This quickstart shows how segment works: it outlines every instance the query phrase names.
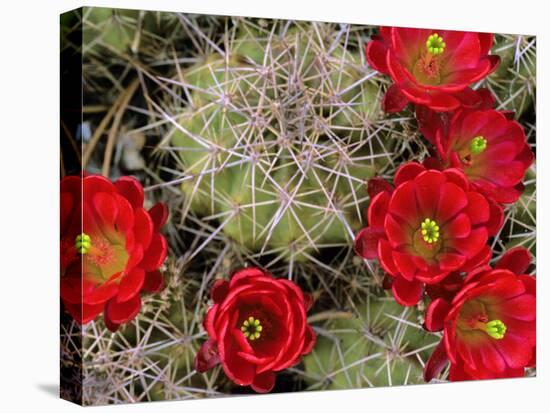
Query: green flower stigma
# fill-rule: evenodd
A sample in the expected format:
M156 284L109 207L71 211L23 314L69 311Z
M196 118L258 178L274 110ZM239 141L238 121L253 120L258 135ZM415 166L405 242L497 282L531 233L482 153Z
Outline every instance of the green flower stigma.
M421 225L421 233L424 241L428 243L428 244L432 244L438 241L439 237L439 227L436 221L426 218Z
M487 145L487 140L482 136L476 136L471 140L470 145L470 152L473 154L477 155L481 153L486 149Z
M488 335L494 339L499 340L504 338L506 331L506 326L502 321L497 319L498 320L493 320L488 322L485 326L485 330Z
M251 316L244 321L242 327L241 325L241 330L246 338L252 341L256 340L260 338L263 327L261 324L259 319L255 319L255 318Z
M79 253L83 254L87 254L89 251L91 247L91 240L90 236L85 233L80 233L82 234L77 235L75 241L75 247Z
M432 33L428 38L426 42L426 47L428 51L431 55L437 55L442 53L445 49L446 45L442 37L437 34L438 33Z

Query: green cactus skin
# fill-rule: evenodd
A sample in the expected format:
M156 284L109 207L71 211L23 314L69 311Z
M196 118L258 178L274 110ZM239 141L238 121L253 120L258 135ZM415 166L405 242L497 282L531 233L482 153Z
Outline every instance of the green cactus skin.
M321 25L320 36L327 36L320 41L311 24L298 24L281 33L244 26L237 31L224 58L218 54L207 55L186 70L179 78L189 98L189 107L177 109L175 117L179 124L170 131L171 143L181 159L180 167L188 177L181 185L189 209L196 214L217 217L226 235L250 251L273 251L285 255L285 260L302 261L325 245L349 242L354 233L362 224L361 210L367 205L366 181L391 162L393 141L382 142L368 137L380 113L381 85L361 60L360 49L336 38L334 32ZM323 42L331 42L334 46L327 50Z
M532 107L535 101L536 81L536 42L534 36L524 36L496 35L493 51L501 57L501 62L498 68L485 82L488 86L497 96L497 108L514 111L517 118L521 117L526 111Z
M434 345L440 340L437 336L426 332L419 326L415 309L401 307L390 299L370 297L367 303L358 306L355 314L351 318L328 321L323 325L313 352L304 358L304 376L311 389L342 389L422 383L422 367L419 358L425 362L433 349L430 345Z

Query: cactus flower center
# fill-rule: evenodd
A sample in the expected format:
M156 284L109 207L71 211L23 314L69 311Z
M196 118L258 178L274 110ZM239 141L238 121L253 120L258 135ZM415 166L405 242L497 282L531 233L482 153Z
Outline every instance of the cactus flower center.
M428 52L432 55L438 55L442 53L445 49L446 45L442 37L437 34L438 33L432 33L428 38L426 42L426 48Z
M124 245L124 240L115 235L108 239L100 235L94 234L88 234L83 232L75 237L74 247L78 254L83 255L83 260L84 270L89 278L95 280L99 283L118 275L123 272L129 257Z
M413 75L420 84L429 85L439 85L441 82L441 69L439 56L444 52L446 45L442 37L436 33L432 33L427 39L425 44L426 46L426 51L422 53L420 57L413 66L412 69Z
M487 140L482 136L476 136L471 140L470 145L470 152L475 155L478 155L482 153L487 147Z
M439 231L439 227L436 221L429 218L426 218L421 224L420 232L424 241L429 244L432 244L438 241L440 235Z
M251 341L256 340L260 338L262 333L263 327L259 319L250 316L244 321L241 327L241 330L246 338Z
M501 320L496 319L485 322L481 320L474 324L474 328L478 330L483 331L492 338L496 340L504 339L507 328L505 324Z
M88 253L91 247L91 239L89 235L85 233L80 233L82 234L77 235L75 241L75 247L78 252L83 255Z
M486 324L485 329L486 333L491 337L498 340L504 338L506 331L507 328L505 324L500 320L491 320Z

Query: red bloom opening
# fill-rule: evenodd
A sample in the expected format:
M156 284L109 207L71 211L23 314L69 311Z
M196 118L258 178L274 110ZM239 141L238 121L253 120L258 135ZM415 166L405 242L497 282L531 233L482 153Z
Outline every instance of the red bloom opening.
M99 175L88 175L83 178L76 176L66 177L61 182L61 295L65 308L78 323L84 324L94 319L103 312L106 325L111 331L116 331L120 325L132 320L141 308L140 292L157 292L163 288L163 279L158 269L163 263L167 253L167 242L159 232L167 218L167 208L162 204L157 204L147 212L143 207L144 195L142 186L136 179L124 176L114 183Z
M436 130L436 145L443 167L453 167L462 169L474 186L482 193L498 202L505 203L511 203L517 201L523 191L522 181L526 171L534 161L534 155L529 146L523 129L519 123L508 119L505 114L495 110L475 111L462 110L456 113L451 120L448 128L441 127Z
M377 258L385 271L393 278L392 287L393 295L401 305L410 306L416 304L422 296L424 284L437 284L453 272L469 271L490 260L491 250L487 243L488 237L495 234L503 223L503 208L491 202L471 187L465 176L460 170L451 168L443 171L431 170L416 162L411 162L399 168L394 179L395 187L394 191L382 190L374 196L368 210L369 225L357 234L355 243L356 253L367 259Z
M369 63L376 70L391 77L394 82L385 95L383 104L385 112L399 112L410 102L428 107L436 111L447 111L454 110L463 105L469 106L479 97L467 86L485 77L497 68L500 58L489 54L493 41L493 34L441 30L386 27L381 27L379 34L366 44L366 56Z
M524 375L524 369L535 365L536 331L536 283L534 277L524 274L530 263L530 254L525 248L516 248L507 252L497 264L495 270L488 267L477 269L467 276L462 287L451 302L441 297L432 301L426 311L426 329L433 331L444 330L443 338L425 366L424 376L427 382L437 375L449 360L451 364L450 381L512 377L520 377Z
M209 339L204 343L196 357L195 363L197 371L203 372L221 363L226 375L235 383L242 386L249 385L257 392L269 392L275 384L275 372L285 369L299 362L302 355L309 353L314 345L316 336L312 328L307 324L306 313L312 303L311 296L305 295L299 287L291 281L284 279L275 279L268 273L256 268L250 268L235 272L230 281L218 280L212 288L211 293L214 304L208 311L204 323Z

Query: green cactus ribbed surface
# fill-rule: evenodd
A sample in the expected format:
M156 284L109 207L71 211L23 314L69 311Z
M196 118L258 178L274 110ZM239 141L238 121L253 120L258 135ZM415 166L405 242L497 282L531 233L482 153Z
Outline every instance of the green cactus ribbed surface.
M170 134L172 144L181 159L181 168L188 178L181 185L191 212L218 217L223 224L223 231L241 246L252 251L274 251L291 246L284 258L299 261L305 259L303 252L314 253L325 245L346 242L361 225L361 211L366 205L366 181L392 163L394 142L369 135L380 113L381 84L361 59L361 45L336 32L309 24L297 24L290 29L279 32L260 32L244 25L236 31L224 54L211 53L185 71L178 81L188 95L190 104L174 116L177 122Z
M347 318L331 320L319 327L318 341L312 353L304 358L305 381L314 389L343 389L423 383L421 360L425 360L439 340L437 336L423 330L418 324L417 314L414 309L401 307L390 298L381 298L369 296L366 303L359 304Z

